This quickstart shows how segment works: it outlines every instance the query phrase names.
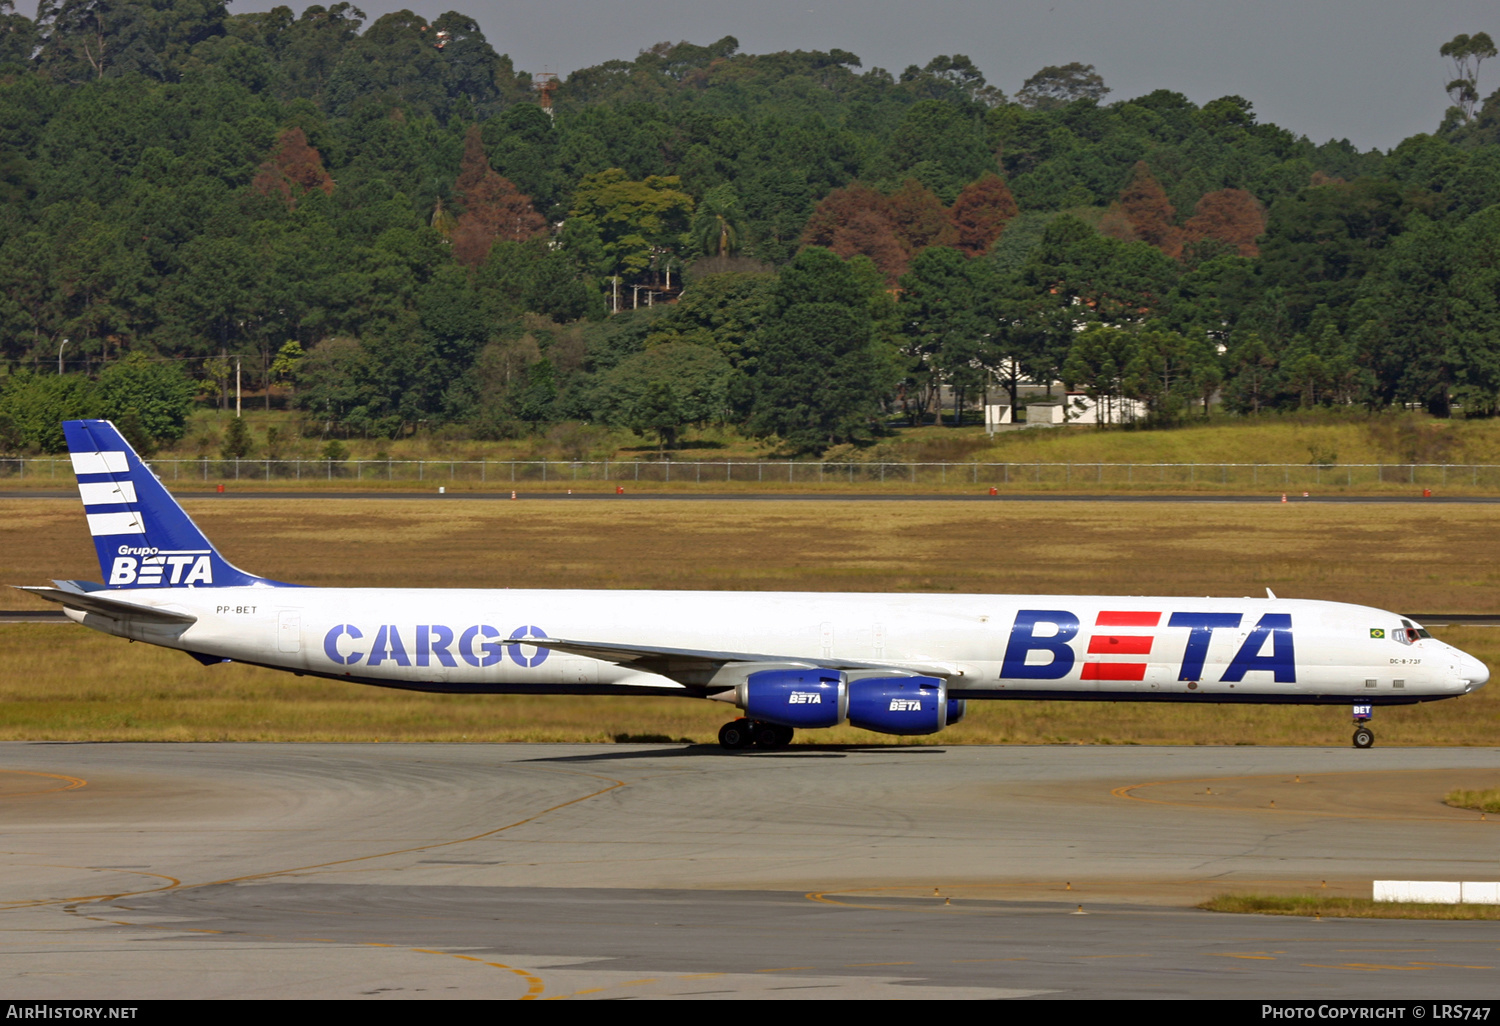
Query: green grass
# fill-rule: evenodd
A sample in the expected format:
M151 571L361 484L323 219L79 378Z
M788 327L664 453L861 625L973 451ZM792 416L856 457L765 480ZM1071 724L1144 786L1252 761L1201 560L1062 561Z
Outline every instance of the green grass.
M894 434L871 447L840 447L829 456L834 459L953 462L1183 463L1310 464L1413 463L1500 463L1500 420L1436 420L1420 413L1365 414L1360 412L1313 411L1242 419L1219 415L1206 422L1190 417L1182 427L1166 430L1104 430L1083 426L1013 430L987 436L982 426L896 428ZM618 460L656 457L655 443L623 429L573 423L547 426L534 435L506 441L471 441L455 426L396 440L352 438L344 440L353 459L525 459ZM276 426L283 437L284 458L318 459L322 449L321 425L300 413L248 409L244 414L258 446L254 455L263 458L266 429ZM775 442L749 439L728 426L687 431L682 446L670 454L677 460L761 459L775 454ZM183 441L158 454L165 458L216 457L232 411L202 410L194 414Z
M810 492L967 494L1103 493L1154 494L1260 494L1268 498L1335 495L1420 496L1426 488L1438 496L1500 494L1500 421L1437 421L1420 414L1371 415L1328 412L1197 422L1172 430L1102 430L1086 427L1022 430L988 436L979 427L902 429L874 446L836 446L820 460L802 459L790 467L775 458L774 447L721 427L696 433L667 460L658 459L654 447L626 431L594 425L561 424L528 438L497 442L466 440L454 427L398 440L347 439L351 462L329 469L319 461L323 442L296 414L260 411L245 413L258 447L240 467L218 460L220 439L231 415L200 410L181 444L157 454L161 474L181 492L226 490L469 492L556 492L570 490L582 494L685 492L800 494ZM68 463L61 458L3 478L6 489L56 490L72 483ZM287 462L266 475L264 435L274 425L284 438L279 459L311 461L297 471Z
M1305 896L1281 896L1246 894L1228 894L1218 896L1200 904L1199 908L1215 912L1313 917L1442 920L1500 920L1500 905L1452 904L1436 904L1401 902L1376 902L1370 899Z
M244 411L256 448L240 468L217 459L231 412L204 409L194 414L183 441L157 454L159 461L208 461L191 465L159 464L170 486L182 492L225 490L468 492L560 492L587 494L687 492L800 494L810 492L968 494L1104 493L1137 494L1260 494L1270 498L1338 495L1419 496L1425 488L1439 496L1500 494L1500 470L1473 470L1473 466L1500 466L1500 420L1439 421L1418 413L1370 414L1331 410L1247 418L1190 419L1172 430L1104 430L1082 426L1007 431L989 437L981 427L902 427L873 446L835 446L820 460L803 458L790 471L779 459L774 442L747 438L720 425L688 433L683 445L661 460L654 444L623 429L577 423L555 424L519 440L483 441L466 438L460 425L398 439L343 439L351 461L328 473L326 464L285 465L265 476L266 434L274 426L281 436L279 460L319 461L324 443L319 424L298 413L250 408ZM31 465L22 477L2 468L5 489L54 490L71 486L70 468L63 456L51 464ZM723 462L739 463L729 480Z
M1484 790L1474 790L1458 789L1445 794L1444 803L1455 808L1470 809L1487 813L1500 813L1500 787Z

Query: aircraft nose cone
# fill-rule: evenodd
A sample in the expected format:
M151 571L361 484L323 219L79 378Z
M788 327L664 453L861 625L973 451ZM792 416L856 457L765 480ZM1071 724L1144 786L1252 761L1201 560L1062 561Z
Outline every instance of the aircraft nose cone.
M1482 662L1469 654L1459 651L1458 668L1458 674L1460 678L1468 681L1471 687L1479 687L1488 681L1490 674L1488 667Z

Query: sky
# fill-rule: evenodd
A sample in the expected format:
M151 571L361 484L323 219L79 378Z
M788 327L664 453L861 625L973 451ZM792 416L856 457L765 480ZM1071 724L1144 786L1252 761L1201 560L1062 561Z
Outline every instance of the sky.
M354 0L371 19L404 7L431 19L451 9L475 18L496 50L510 55L520 71L566 73L611 59L633 59L638 52L664 40L704 44L732 34L746 53L843 48L860 56L865 70L878 65L895 73L938 55L966 54L992 84L1012 95L1040 67L1076 62L1094 65L1118 101L1168 87L1199 103L1237 93L1252 102L1259 118L1320 142L1346 138L1361 149L1388 149L1410 135L1436 129L1449 103L1443 88L1454 75L1438 48L1459 33L1489 32L1500 40L1500 7L1480 0L1041 0L763 0L730 3L723 0L530 0ZM1480 71L1481 96L1500 88L1499 57ZM270 0L234 0L231 12L269 10Z

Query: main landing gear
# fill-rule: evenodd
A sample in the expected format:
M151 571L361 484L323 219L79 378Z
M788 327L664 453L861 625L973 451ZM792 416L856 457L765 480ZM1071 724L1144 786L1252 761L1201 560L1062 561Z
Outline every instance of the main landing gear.
M1373 747L1375 738L1373 732L1368 725L1372 715L1372 706L1367 704L1353 706L1353 713L1355 728L1352 738L1353 747L1357 749L1367 749Z
M761 721L740 718L724 725L719 732L719 742L725 749L742 749L754 745L761 748L770 749L782 748L790 743L794 734L793 728Z

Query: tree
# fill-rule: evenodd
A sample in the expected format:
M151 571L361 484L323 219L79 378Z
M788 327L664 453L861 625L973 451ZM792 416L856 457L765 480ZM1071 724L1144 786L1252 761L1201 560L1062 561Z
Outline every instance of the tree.
M1214 346L1204 338L1190 338L1175 332L1149 329L1136 332L1129 362L1126 366L1122 383L1126 396L1145 402L1151 419L1159 424L1174 424L1192 401L1202 399L1207 414L1207 399L1223 380Z
M1156 247L1168 256L1175 258L1181 251L1181 236L1174 224L1175 211L1164 190L1144 161L1137 161L1133 168L1130 180L1119 196L1120 208L1133 229L1135 237Z
M570 216L591 223L598 230L611 270L639 281L658 265L662 257L675 254L692 215L694 204L692 198L680 189L680 179L676 176L647 176L644 180L632 181L623 169L614 168L584 176L575 191Z
M925 99L973 103L991 107L1005 102L1004 94L997 88L986 85L984 77L968 56L960 54L936 56L921 70L913 65L904 70L900 78L901 86Z
M1263 299L1272 294L1268 286L1279 288L1278 299L1286 307L1286 330L1278 329L1274 335L1283 339L1306 327L1314 309L1321 304L1333 309L1349 309L1362 280L1384 261L1385 251L1403 232L1409 219L1425 206L1425 198L1393 182L1368 179L1309 187L1272 203L1265 236L1260 243L1260 292Z
M450 99L462 101L458 106L465 107L476 116L485 116L497 106L503 88L513 86L514 74L509 58L498 55L488 42L475 19L453 11L448 11L437 18L430 26L431 45L441 54L443 69L442 81Z
M998 169L993 151L988 144L981 121L956 104L934 100L924 100L913 105L906 113L892 137L888 155L897 175L916 179L936 194L943 203L951 203L965 183Z
M100 415L110 419L123 420L127 414L133 414L144 434L154 443L173 443L185 434L187 419L193 407L195 388L176 364L150 359L141 353L132 353L124 359L111 364L100 374L97 391Z
M82 374L40 375L23 370L7 377L0 391L0 412L10 417L14 430L20 434L26 448L51 453L66 452L66 443L61 424L66 420L98 417L97 385Z
M66 81L79 83L137 73L163 81L176 81L189 51L201 41L223 34L227 13L223 0L40 0L36 23L42 42L37 58L40 65Z
M1020 212L1010 191L1001 178L993 173L988 173L964 188L955 202L949 215L956 237L953 244L967 256L974 257L985 254L1001 235L1009 221Z
M376 392L378 380L373 372L371 356L357 339L339 337L325 340L316 345L297 366L295 379L297 388L296 399L298 407L323 420L325 435L353 420L368 420L372 412L383 412L384 404Z
M1114 327L1095 325L1077 335L1069 349L1061 371L1062 380L1070 390L1081 390L1092 401L1097 412L1097 423L1102 429L1121 415L1116 410L1117 402L1125 396L1124 379L1126 368L1134 357L1136 339L1132 332Z
M1092 66L1074 62L1066 65L1045 67L1028 79L1015 97L1022 106L1036 110L1052 110L1079 100L1101 101L1110 91Z
M1214 347L1204 339L1192 339L1167 330L1132 330L1098 325L1080 334L1070 350L1062 374L1069 387L1081 386L1099 408L1101 427L1113 417L1114 400L1124 397L1145 403L1151 419L1159 424L1172 424L1191 401L1203 400L1206 414L1208 398L1223 380Z
M910 271L901 278L902 293L899 306L909 380L918 397L918 418L927 405L926 394L936 395L938 381L946 381L953 393L954 425L960 424L966 398L983 388L985 368L994 361L989 353L997 323L994 307L998 283L991 265L966 259L958 250L933 246L914 258Z
M384 113L395 107L410 111L413 115L446 114L448 105L447 63L435 45L435 35L425 20L407 9L379 16L360 36L346 43L328 79L327 102L337 115L351 114L360 106L367 105Z
M285 342L280 348L269 369L269 376L272 381L285 381L294 377L301 362L306 356L303 348L298 340L293 339Z
M1376 395L1382 403L1397 401L1424 403L1432 414L1443 417L1450 415L1454 395L1460 388L1471 395L1500 396L1500 345L1496 344L1494 326L1500 314L1500 245L1495 234L1500 227L1500 207L1493 207L1455 227L1415 217L1409 230L1392 241L1387 259L1360 283L1360 297L1350 314L1354 332L1376 376Z
M941 201L919 181L909 178L889 197L859 182L832 191L816 208L803 231L803 244L828 248L845 260L857 254L869 257L892 284L906 271L912 257L930 245L947 246L956 243L958 233Z
M838 232L849 224L856 215L872 211L885 220L889 229L888 202L883 194L862 182L853 181L848 186L832 190L817 205L807 220L801 236L802 245L832 249Z
M286 96L310 99L322 107L332 75L347 47L359 38L359 30L366 16L361 10L345 0L326 6L310 5L294 23L290 19L290 11L286 10L286 21L273 33Z
M1116 323L1139 323L1149 318L1164 302L1178 274L1178 266L1156 248L1144 242L1124 242L1100 235L1075 217L1063 215L1049 222L1018 276L1023 284L1037 292L1045 292L1061 305L1073 307L1077 319Z
M604 420L627 427L639 434L655 434L662 448L673 448L684 426L724 417L727 408L729 385L732 369L727 359L711 348L686 342L668 342L628 357L600 378L599 387Z
M1271 401L1273 390L1273 380L1278 367L1277 358L1258 333L1249 331L1237 333L1232 337L1226 356L1229 382L1224 391L1224 404L1234 412L1257 414Z
M1459 108L1465 121L1471 120L1479 101L1478 78L1479 67L1484 60L1495 57L1498 51L1488 33L1481 32L1474 35L1460 34L1440 47L1440 55L1451 60L1456 77L1445 87L1455 106Z
M949 213L939 198L929 189L917 180L909 178L887 198L886 207L895 235L911 258L930 246L952 246L956 241L957 233L949 220Z
M739 222L744 218L733 185L725 183L708 190L698 205L688 233L701 254L724 257L739 248L740 240Z
M472 267L483 263L496 239L523 242L542 236L546 230L546 222L534 209L529 199L490 167L483 147L480 126L472 125L466 134L463 162L454 189L465 208L458 218L452 234L454 257L461 263Z
M798 452L819 452L830 445L867 439L879 431L880 367L872 347L872 324L869 292L850 267L828 249L806 248L782 271L771 297L766 321L758 335L751 387L753 398L748 430L757 437L778 436L788 448Z
M803 245L829 249L844 260L859 254L870 258L891 284L908 269L909 251L898 235L890 213L890 202L881 193L859 182L853 182L848 187L834 190L819 204L807 222L802 235Z
M1181 234L1184 245L1190 247L1205 240L1214 240L1232 248L1241 257L1254 258L1259 256L1258 239L1265 231L1266 219L1264 207L1249 192L1239 189L1224 189L1204 194L1197 203L1194 214L1184 225Z
M551 212L560 204L565 204L574 181L565 174L560 164L559 146L563 136L553 119L534 103L522 102L509 107L499 116L488 120L482 126L486 153L496 171L513 182L520 191L532 197L533 204L544 217L553 216Z
M30 60L35 49L37 40L37 26L25 16L16 14L13 0L0 0L0 67L11 65L19 66Z
M254 452L254 440L245 421L237 415L230 420L220 447L220 458L225 461L238 460L251 457Z
M302 128L292 127L278 134L276 146L268 160L261 164L251 186L260 195L280 194L289 209L294 208L298 199L307 192L316 189L330 196L334 190L333 179L324 168L320 152L310 145Z
M728 272L698 276L695 264L691 283L653 334L670 332L673 338L713 348L737 366L751 347L751 339L763 323L769 297L777 278L769 273Z

